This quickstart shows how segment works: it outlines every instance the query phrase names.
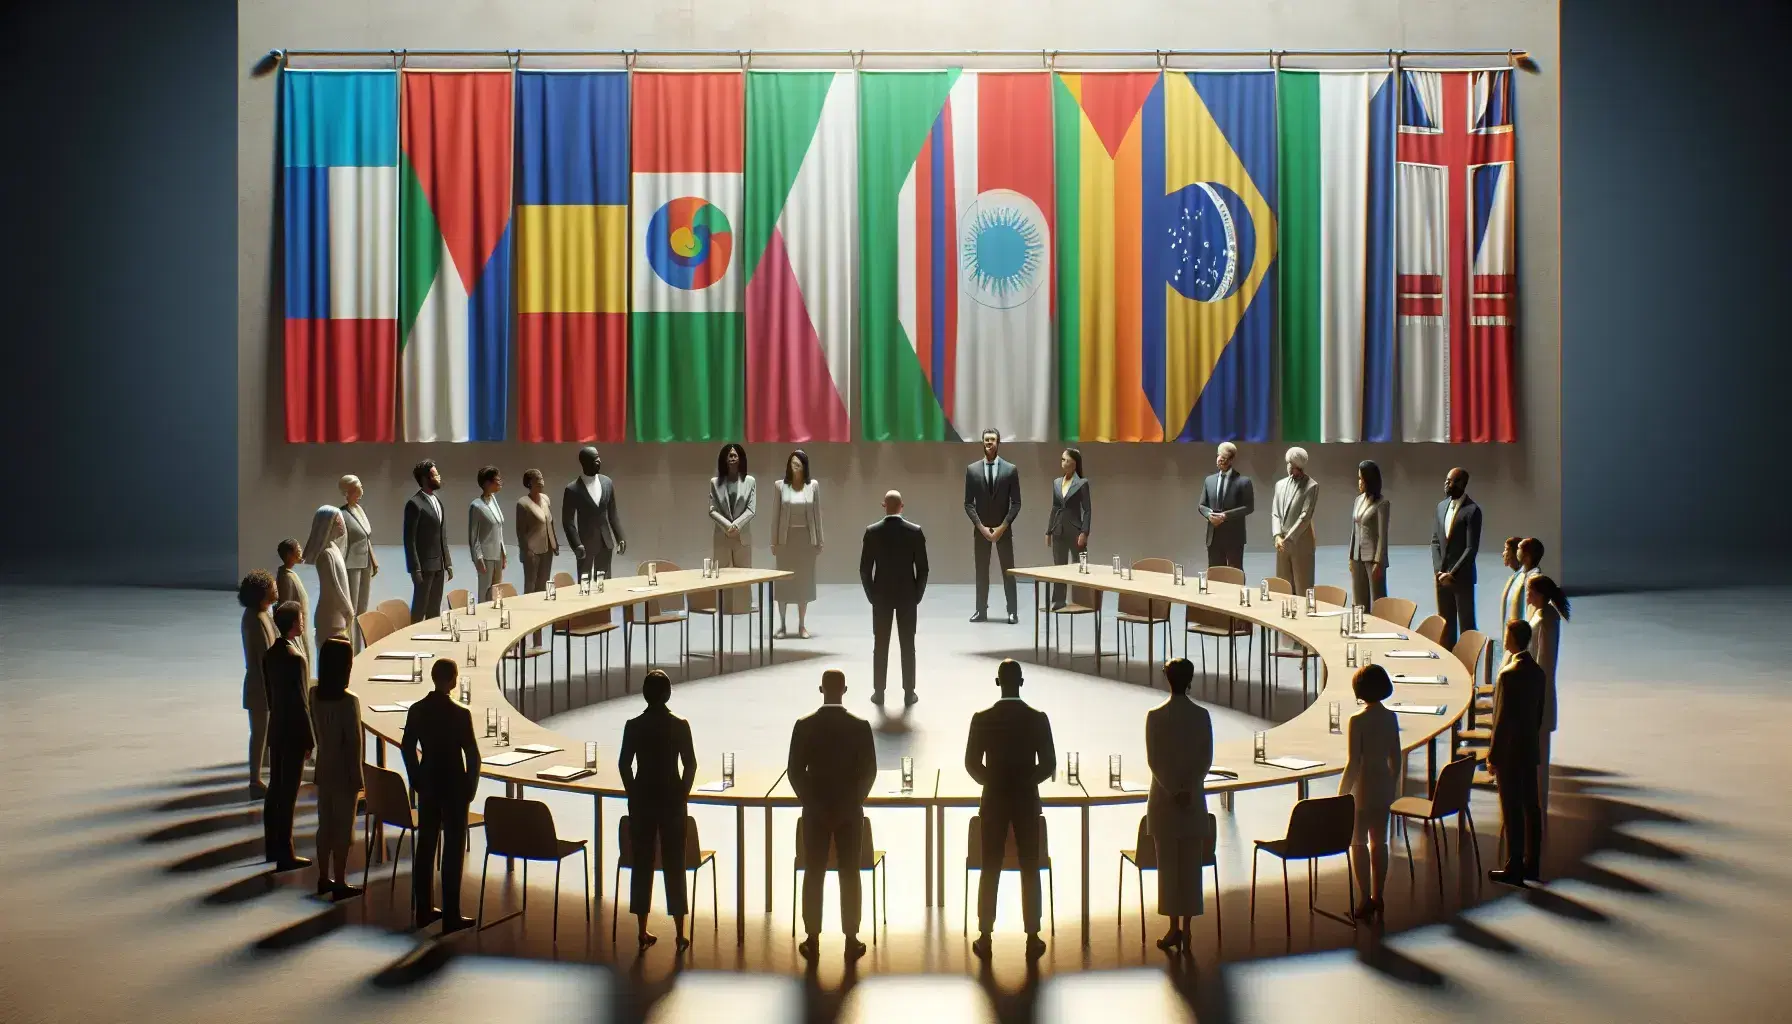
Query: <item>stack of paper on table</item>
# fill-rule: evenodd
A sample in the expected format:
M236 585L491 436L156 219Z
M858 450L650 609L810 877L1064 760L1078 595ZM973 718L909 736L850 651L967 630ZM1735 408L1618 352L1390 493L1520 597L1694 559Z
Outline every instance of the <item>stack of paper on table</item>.
M715 780L701 784L696 787L697 791L702 792L716 793L723 792L733 788L733 783L725 780Z
M518 749L513 749L505 752L483 757L482 761L484 765L501 766L511 766L542 755L541 753Z
M1440 675L1418 676L1411 676L1399 674L1394 674L1391 680L1396 683L1409 684L1441 685L1447 683L1447 677Z
M537 777L545 780L556 781L570 781L595 775L595 770L579 766L555 766L537 772Z
M450 642L454 639L451 634L443 633L429 633L425 634L418 634L412 635L409 639L416 641L435 642Z
M1412 704L1395 702L1386 705L1392 710L1398 713L1437 715L1441 715L1445 709L1443 705L1434 705Z
M375 712L383 712L388 713L393 712L408 711L414 702L412 701L401 701L393 703L372 705L370 709Z
M371 675L368 681L373 682L398 683L410 683L419 681L411 673L384 673Z
M1381 653L1383 658L1408 659L1436 659L1439 655L1435 652L1419 650L1392 650Z
M1410 638L1405 634L1392 632L1362 632L1348 634L1348 639L1374 641L1397 640L1405 640Z
M415 660L420 658L427 659L434 658L433 654L423 651L387 651L376 654L376 659L399 660Z
M1301 771L1323 766L1325 761L1313 760L1283 756L1285 757L1270 758L1260 763L1295 771Z

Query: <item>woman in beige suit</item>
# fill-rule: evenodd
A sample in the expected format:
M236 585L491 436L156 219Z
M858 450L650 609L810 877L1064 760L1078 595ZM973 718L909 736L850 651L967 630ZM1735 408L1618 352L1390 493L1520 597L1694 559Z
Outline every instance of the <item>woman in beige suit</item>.
M1159 913L1170 918L1170 929L1156 944L1167 953L1186 945L1193 917L1204 913L1202 868L1215 840L1205 802L1204 781L1212 765L1213 736L1210 716L1206 709L1187 698L1195 671L1189 659L1177 658L1164 664L1163 673L1171 692L1169 699L1146 715L1147 760L1152 777L1147 806L1147 826L1158 852Z
M1349 559L1353 604L1367 608L1372 606L1374 600L1387 595L1386 575L1391 504L1383 495L1381 471L1375 462L1366 460L1358 464L1358 496L1354 504Z
M756 481L748 472L747 456L742 445L731 442L722 446L718 454L716 475L710 482L710 515L715 527L712 548L719 567L750 567L752 547L750 524L756 514ZM727 592L727 608L730 615L749 611L751 599L749 588L737 587Z
M789 637L785 612L788 605L796 604L798 620L798 636L807 640L811 636L806 628L806 609L816 596L816 561L824 541L819 485L811 476L809 458L803 450L795 450L787 460L785 476L776 485L778 500L773 548L777 568L794 575L775 584L779 615L778 638Z
M1362 897L1353 913L1359 920L1383 912L1383 896L1389 864L1389 824L1391 804L1398 795L1403 766L1397 714L1382 703L1392 694L1392 682L1382 665L1372 663L1357 670L1352 681L1353 691L1365 705L1348 721L1348 759L1339 784L1339 794L1350 794L1355 800L1355 824L1351 858Z
M354 619L353 604L342 553L336 542L345 535L345 520L339 509L325 504L315 511L310 534L304 548L316 570L320 588L320 594L311 623L316 647L320 652L325 641L334 637L349 638Z
M268 720L267 696L262 670L265 654L279 636L269 612L277 599L276 583L268 571L257 569L245 576L239 584L238 599L242 608L241 637L245 667L242 692L242 705L249 718L248 759L250 797L257 800L265 798L266 790L261 775Z
M314 757L318 823L316 837L318 874L317 893L339 900L361 895L362 888L347 884L347 864L352 843L357 796L363 786L361 708L357 697L347 690L353 656L352 647L345 638L335 637L321 642L318 657L318 679L309 696L315 748Z
M360 502L364 489L358 477L351 474L340 477L339 486L345 501L340 507L344 518L345 536L339 541L347 576L353 614L357 617L368 610L372 577L377 575L379 568L373 546L370 519ZM363 644L356 629L355 646L358 651Z
M545 492L545 479L541 470L532 468L525 471L523 479L527 492L516 504L514 521L523 567L524 593L544 592L552 573L553 561L559 550L554 516L550 498ZM542 635L538 631L531 642L539 647Z

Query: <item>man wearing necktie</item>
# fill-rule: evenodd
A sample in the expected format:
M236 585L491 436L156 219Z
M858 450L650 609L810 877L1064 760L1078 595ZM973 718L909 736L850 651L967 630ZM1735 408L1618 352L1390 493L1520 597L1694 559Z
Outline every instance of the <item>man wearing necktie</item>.
M974 560L976 572L976 607L971 622L986 621L989 583L988 564L991 546L995 547L1003 574L1002 579L1008 623L1017 622L1016 580L1006 571L1014 567L1011 527L1021 508L1021 496L1017 466L999 457L1000 433L992 428L984 430L981 436L984 456L967 467L965 482L965 510L974 527Z
M1217 471L1205 478L1198 511L1206 522L1206 540L1209 566L1224 565L1242 569L1243 553L1246 541L1246 518L1254 509L1254 493L1251 479L1233 469L1237 448L1232 442L1222 442L1218 447L1215 462Z
M1445 497L1439 504L1434 524L1432 546L1438 613L1444 619L1443 646L1452 649L1461 632L1476 629L1474 587L1476 580L1476 560L1481 531L1482 513L1478 506L1466 493L1469 474L1462 468L1452 468L1447 475Z

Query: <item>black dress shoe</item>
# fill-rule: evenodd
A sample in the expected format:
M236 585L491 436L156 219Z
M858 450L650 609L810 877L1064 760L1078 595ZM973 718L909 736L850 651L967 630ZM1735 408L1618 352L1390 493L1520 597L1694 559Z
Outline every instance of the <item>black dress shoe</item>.
M468 929L473 928L476 922L470 918L455 915L451 917L444 917L441 931L444 935Z
M1011 611L1007 616L1006 622L1011 625L1017 624L1018 620L1017 614Z
M274 861L276 874L298 870L312 866L313 861L307 858L294 856L294 857Z
M817 936L809 936L798 945L798 951L805 959L814 960L819 956L819 941Z
M361 887L347 884L343 884L334 887L332 891L333 899L339 901L350 899L361 896L365 890Z
M991 941L989 935L983 934L971 944L971 949L974 955L981 959L987 960L991 954Z
M870 699L873 704L881 706L884 702L884 691L881 689L874 689Z
M848 937L845 943L845 956L848 961L856 960L864 956L867 951L866 944L855 937Z
M266 799L267 793L267 785L256 782L250 782L248 788L248 799L251 801L262 801Z
M415 930L421 930L442 919L441 910L432 908L428 910L416 912L414 920Z
M1517 887L1525 887L1525 880L1522 872L1513 872L1502 870L1492 870L1488 872L1488 877L1494 882Z
M1043 955L1046 951L1046 943L1036 934L1031 934L1026 941L1026 956L1030 959L1035 959Z
M976 612L970 617L969 621L974 623L986 621L987 617L985 612Z
M914 690L906 690L904 696L904 706L912 705L918 702L918 696Z

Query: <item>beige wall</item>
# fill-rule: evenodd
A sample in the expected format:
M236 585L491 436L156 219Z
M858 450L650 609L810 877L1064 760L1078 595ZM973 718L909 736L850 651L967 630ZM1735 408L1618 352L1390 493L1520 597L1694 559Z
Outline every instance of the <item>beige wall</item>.
M1259 47L1528 49L1541 71L1518 76L1520 132L1521 443L1506 446L1312 445L1312 474L1323 483L1320 542L1342 543L1355 462L1372 457L1384 467L1397 544L1425 543L1443 475L1455 463L1471 469L1489 536L1532 533L1554 544L1560 526L1560 405L1558 21L1556 0L1285 0L1268 4L1215 0L1073 2L1069 0L929 0L900 4L854 0L694 0L597 3L549 0L498 5L478 0L242 0L239 4L239 562L242 568L268 564L279 537L303 533L312 508L334 498L336 477L350 471L363 478L378 538L394 543L414 461L429 456L442 465L451 507L472 496L475 469L488 463L502 467L513 495L526 467L542 467L555 491L576 472L575 445L288 445L281 440L281 389L273 374L279 343L277 211L274 205L276 77L254 69L270 48L1022 48ZM878 498L892 485L905 491L912 517L932 531L936 580L969 581L969 530L962 513L963 466L977 456L972 446L952 444L835 444L808 446L824 488L831 540L820 565L824 582L854 579L857 528L878 515ZM1213 453L1207 445L1081 445L1096 493L1094 555L1196 557L1201 539L1193 506ZM617 480L632 555L694 561L709 551L704 492L715 445L604 445L605 467ZM1021 467L1027 505L1018 530L1022 563L1048 560L1041 538L1058 444L1014 444L1005 453ZM1268 547L1267 491L1284 445L1243 445L1242 468L1258 479L1261 511L1252 522L1252 548ZM759 445L748 451L760 479L773 477L789 445Z

